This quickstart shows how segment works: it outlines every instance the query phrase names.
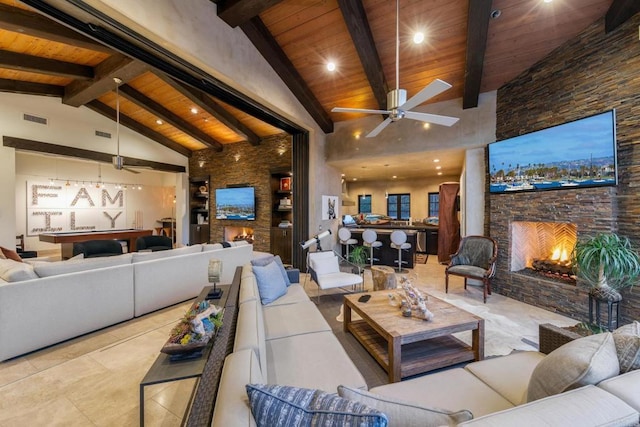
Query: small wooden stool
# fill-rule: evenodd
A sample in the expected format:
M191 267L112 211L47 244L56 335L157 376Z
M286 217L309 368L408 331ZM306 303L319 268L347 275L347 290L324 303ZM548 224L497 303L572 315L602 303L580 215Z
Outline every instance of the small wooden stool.
M373 283L373 287L374 291L390 289L397 289L397 283L394 268L386 266L377 266L373 265L371 269Z

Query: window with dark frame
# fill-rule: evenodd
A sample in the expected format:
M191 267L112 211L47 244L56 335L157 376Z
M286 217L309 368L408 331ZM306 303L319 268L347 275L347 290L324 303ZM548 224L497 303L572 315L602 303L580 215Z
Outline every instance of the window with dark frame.
M387 215L393 219L402 220L408 220L410 216L410 193L405 193L403 194L389 194L387 200Z
M372 197L369 193L369 195L364 194L366 195L359 195L358 198L358 213L371 213L371 203Z
M439 215L439 193L437 192L429 192L428 195L428 216L431 217L438 217Z

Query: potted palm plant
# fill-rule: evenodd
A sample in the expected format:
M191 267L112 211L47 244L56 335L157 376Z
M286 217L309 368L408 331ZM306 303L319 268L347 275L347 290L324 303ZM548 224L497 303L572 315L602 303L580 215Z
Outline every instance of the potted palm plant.
M349 261L361 267L366 264L367 254L367 248L363 246L355 246L351 251L349 255Z
M620 236L614 233L602 233L595 236L589 237L577 243L572 254L572 260L578 282L588 286L590 295L594 298L601 301L619 301L623 298L618 291L624 288L632 288L636 283L640 275L640 258L637 252L632 246L628 238Z

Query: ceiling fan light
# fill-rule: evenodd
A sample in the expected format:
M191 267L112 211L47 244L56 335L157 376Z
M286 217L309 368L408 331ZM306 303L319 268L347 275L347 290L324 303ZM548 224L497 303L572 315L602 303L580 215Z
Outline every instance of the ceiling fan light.
M336 70L336 64L334 62L330 61L326 64L327 70L332 72Z
M416 32L413 36L413 40L414 44L420 44L425 41L425 37L424 33L420 32Z

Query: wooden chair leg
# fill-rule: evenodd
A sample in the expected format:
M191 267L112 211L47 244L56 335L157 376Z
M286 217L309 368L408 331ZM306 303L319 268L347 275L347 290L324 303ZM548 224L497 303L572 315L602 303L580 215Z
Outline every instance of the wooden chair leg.
M449 293L448 292L449 277L448 273L445 273L445 293Z
M467 279L465 276L464 281L464 288L466 291L467 287Z
M486 304L488 288L488 282L484 280L483 281L483 302Z
M490 279L487 279L487 283L488 295L491 295L492 294L492 290L491 281Z

